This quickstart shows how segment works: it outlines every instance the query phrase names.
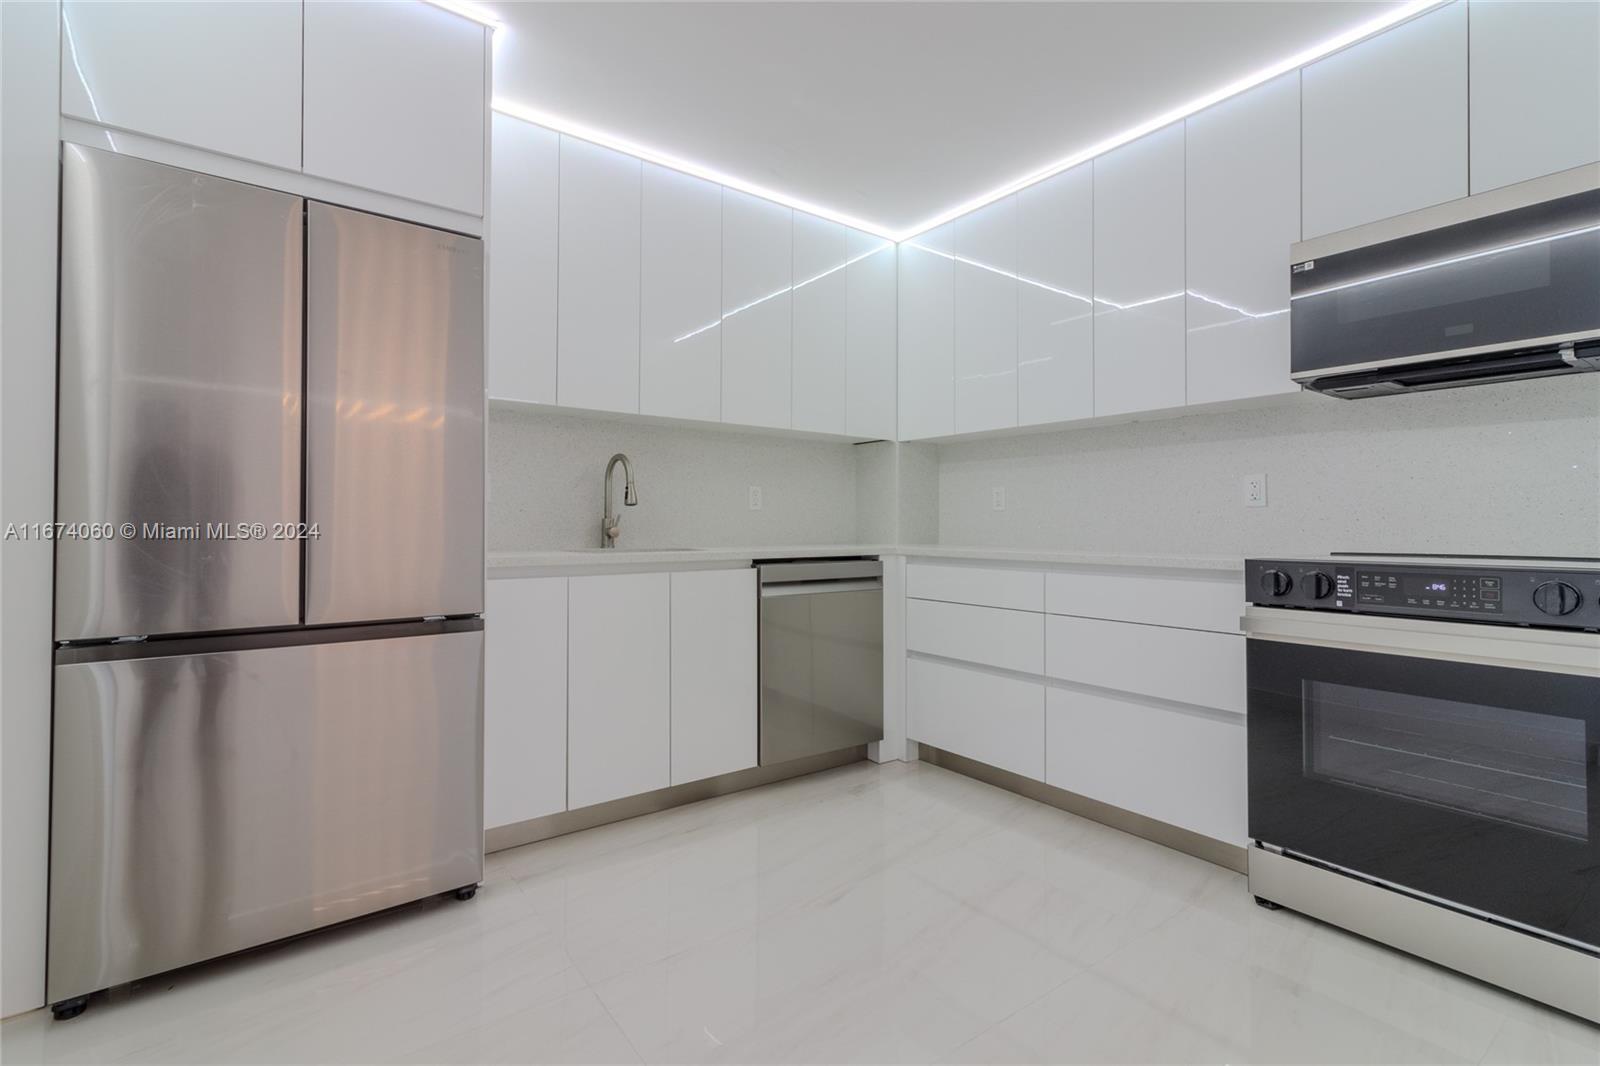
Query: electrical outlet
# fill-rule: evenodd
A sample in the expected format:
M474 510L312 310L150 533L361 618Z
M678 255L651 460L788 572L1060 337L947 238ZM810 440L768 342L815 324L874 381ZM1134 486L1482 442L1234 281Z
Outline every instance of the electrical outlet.
M1241 480L1242 503L1247 507L1267 507L1267 479L1265 474L1247 474Z
M762 488L758 486L750 486L748 490L748 506L751 511L758 511L762 510L763 500Z
M1005 491L1004 487L992 487L992 509L996 511L1004 511L1006 506Z

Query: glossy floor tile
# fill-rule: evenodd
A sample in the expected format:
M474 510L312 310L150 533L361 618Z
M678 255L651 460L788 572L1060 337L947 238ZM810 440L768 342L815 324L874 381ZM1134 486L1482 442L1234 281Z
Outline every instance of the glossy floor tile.
M1240 875L926 764L862 764L496 854L477 900L431 902L239 958L202 966L100 997L80 1019L55 1024L41 1011L0 1024L0 1058L7 1062L1386 1062L1600 1063L1600 1029L1293 914L1256 908Z

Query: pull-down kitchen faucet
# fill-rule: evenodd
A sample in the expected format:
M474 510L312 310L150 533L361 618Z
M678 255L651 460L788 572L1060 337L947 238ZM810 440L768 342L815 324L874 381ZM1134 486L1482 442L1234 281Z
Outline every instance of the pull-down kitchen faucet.
M620 518L615 513L612 506L613 492L613 472L619 461L623 467L625 482L623 496L624 506L636 506L638 501L630 460L624 453L616 453L610 459L605 471L604 490L605 507L602 522L602 548L614 548L620 533Z

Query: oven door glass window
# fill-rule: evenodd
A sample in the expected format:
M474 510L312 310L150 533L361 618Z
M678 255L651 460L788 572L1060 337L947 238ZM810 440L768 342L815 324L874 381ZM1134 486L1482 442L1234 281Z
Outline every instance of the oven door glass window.
M1306 772L1322 779L1408 801L1430 804L1479 818L1586 840L1589 834L1585 754L1586 732L1582 720L1324 681L1306 681L1303 698L1306 720Z

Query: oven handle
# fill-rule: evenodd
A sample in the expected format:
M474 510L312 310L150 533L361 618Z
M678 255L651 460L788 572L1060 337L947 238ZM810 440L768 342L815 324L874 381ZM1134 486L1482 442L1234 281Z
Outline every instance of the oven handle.
M1338 614L1295 609L1249 606L1240 621L1242 631L1251 639L1574 675L1600 679L1600 633L1351 614Z

